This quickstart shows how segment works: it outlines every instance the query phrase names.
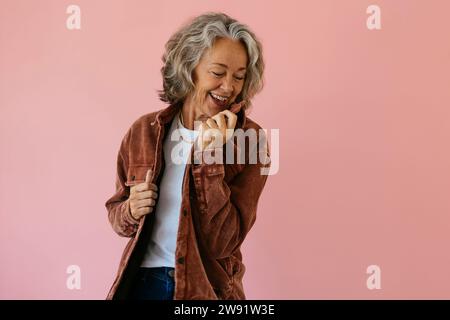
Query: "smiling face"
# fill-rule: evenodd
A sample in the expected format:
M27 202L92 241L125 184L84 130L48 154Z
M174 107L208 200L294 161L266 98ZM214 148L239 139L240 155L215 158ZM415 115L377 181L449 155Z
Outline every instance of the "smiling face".
M185 104L190 108L194 108L193 112L195 120L205 120L224 110L229 109L241 92L245 81L246 69L248 59L246 48L241 42L226 38L218 38L214 43L213 47L205 52L194 70L193 77L195 88L194 92L186 98Z

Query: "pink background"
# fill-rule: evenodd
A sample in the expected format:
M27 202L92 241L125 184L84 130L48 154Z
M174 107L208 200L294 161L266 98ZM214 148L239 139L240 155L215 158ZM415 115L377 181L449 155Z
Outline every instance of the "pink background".
M225 1L34 1L2 0L0 6L0 215L0 299L103 299L112 283L126 239L118 237L110 228L104 203L113 194L116 154L124 133L138 116L165 107L157 98L156 90L161 88L160 70L163 47L168 38L186 19L210 10L220 10L249 25L263 41L267 68L265 89L255 100L251 117L264 127L280 129L280 169L277 175L270 177L260 202L257 221L242 248L247 269L244 285L249 299L378 298L450 298L450 153L449 149L450 127L450 1L395 1L333 0L285 1L235 0ZM372 4L380 5L382 30L371 31L366 28L366 8ZM81 30L66 29L66 9L71 3L81 6ZM81 290L66 289L66 267L73 264L81 266ZM373 263L381 268L381 290L368 290L366 268Z

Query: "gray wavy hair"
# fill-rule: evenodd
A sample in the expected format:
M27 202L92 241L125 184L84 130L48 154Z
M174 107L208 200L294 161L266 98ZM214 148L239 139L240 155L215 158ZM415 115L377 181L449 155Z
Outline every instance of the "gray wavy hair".
M175 32L168 41L165 46L165 52L162 58L164 64L161 70L163 78L163 90L158 90L160 100L173 104L184 101L188 94L194 90L194 84L192 76L193 71L199 62L205 50L212 47L216 38L229 38L233 40L239 40L245 45L249 59L248 60L247 71L243 87L241 92L236 99L236 103L245 100L244 109L248 109L251 104L251 100L263 87L263 81L264 63L262 53L262 45L253 32L245 25L223 13L217 13L209 12L195 18Z

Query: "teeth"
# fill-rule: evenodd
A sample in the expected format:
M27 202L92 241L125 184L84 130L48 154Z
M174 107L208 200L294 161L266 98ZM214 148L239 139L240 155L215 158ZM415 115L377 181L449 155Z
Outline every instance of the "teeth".
M211 93L212 96L217 99L221 101L226 101L227 99L227 97L225 97L219 96L213 93Z

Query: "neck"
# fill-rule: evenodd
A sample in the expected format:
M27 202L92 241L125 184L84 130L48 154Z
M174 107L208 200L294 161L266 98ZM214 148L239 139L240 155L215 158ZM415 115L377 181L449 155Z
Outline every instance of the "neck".
M188 97L183 104L181 111L182 116L183 124L184 127L190 130L194 130L194 122L196 118L196 116L195 107L191 105L190 100Z

